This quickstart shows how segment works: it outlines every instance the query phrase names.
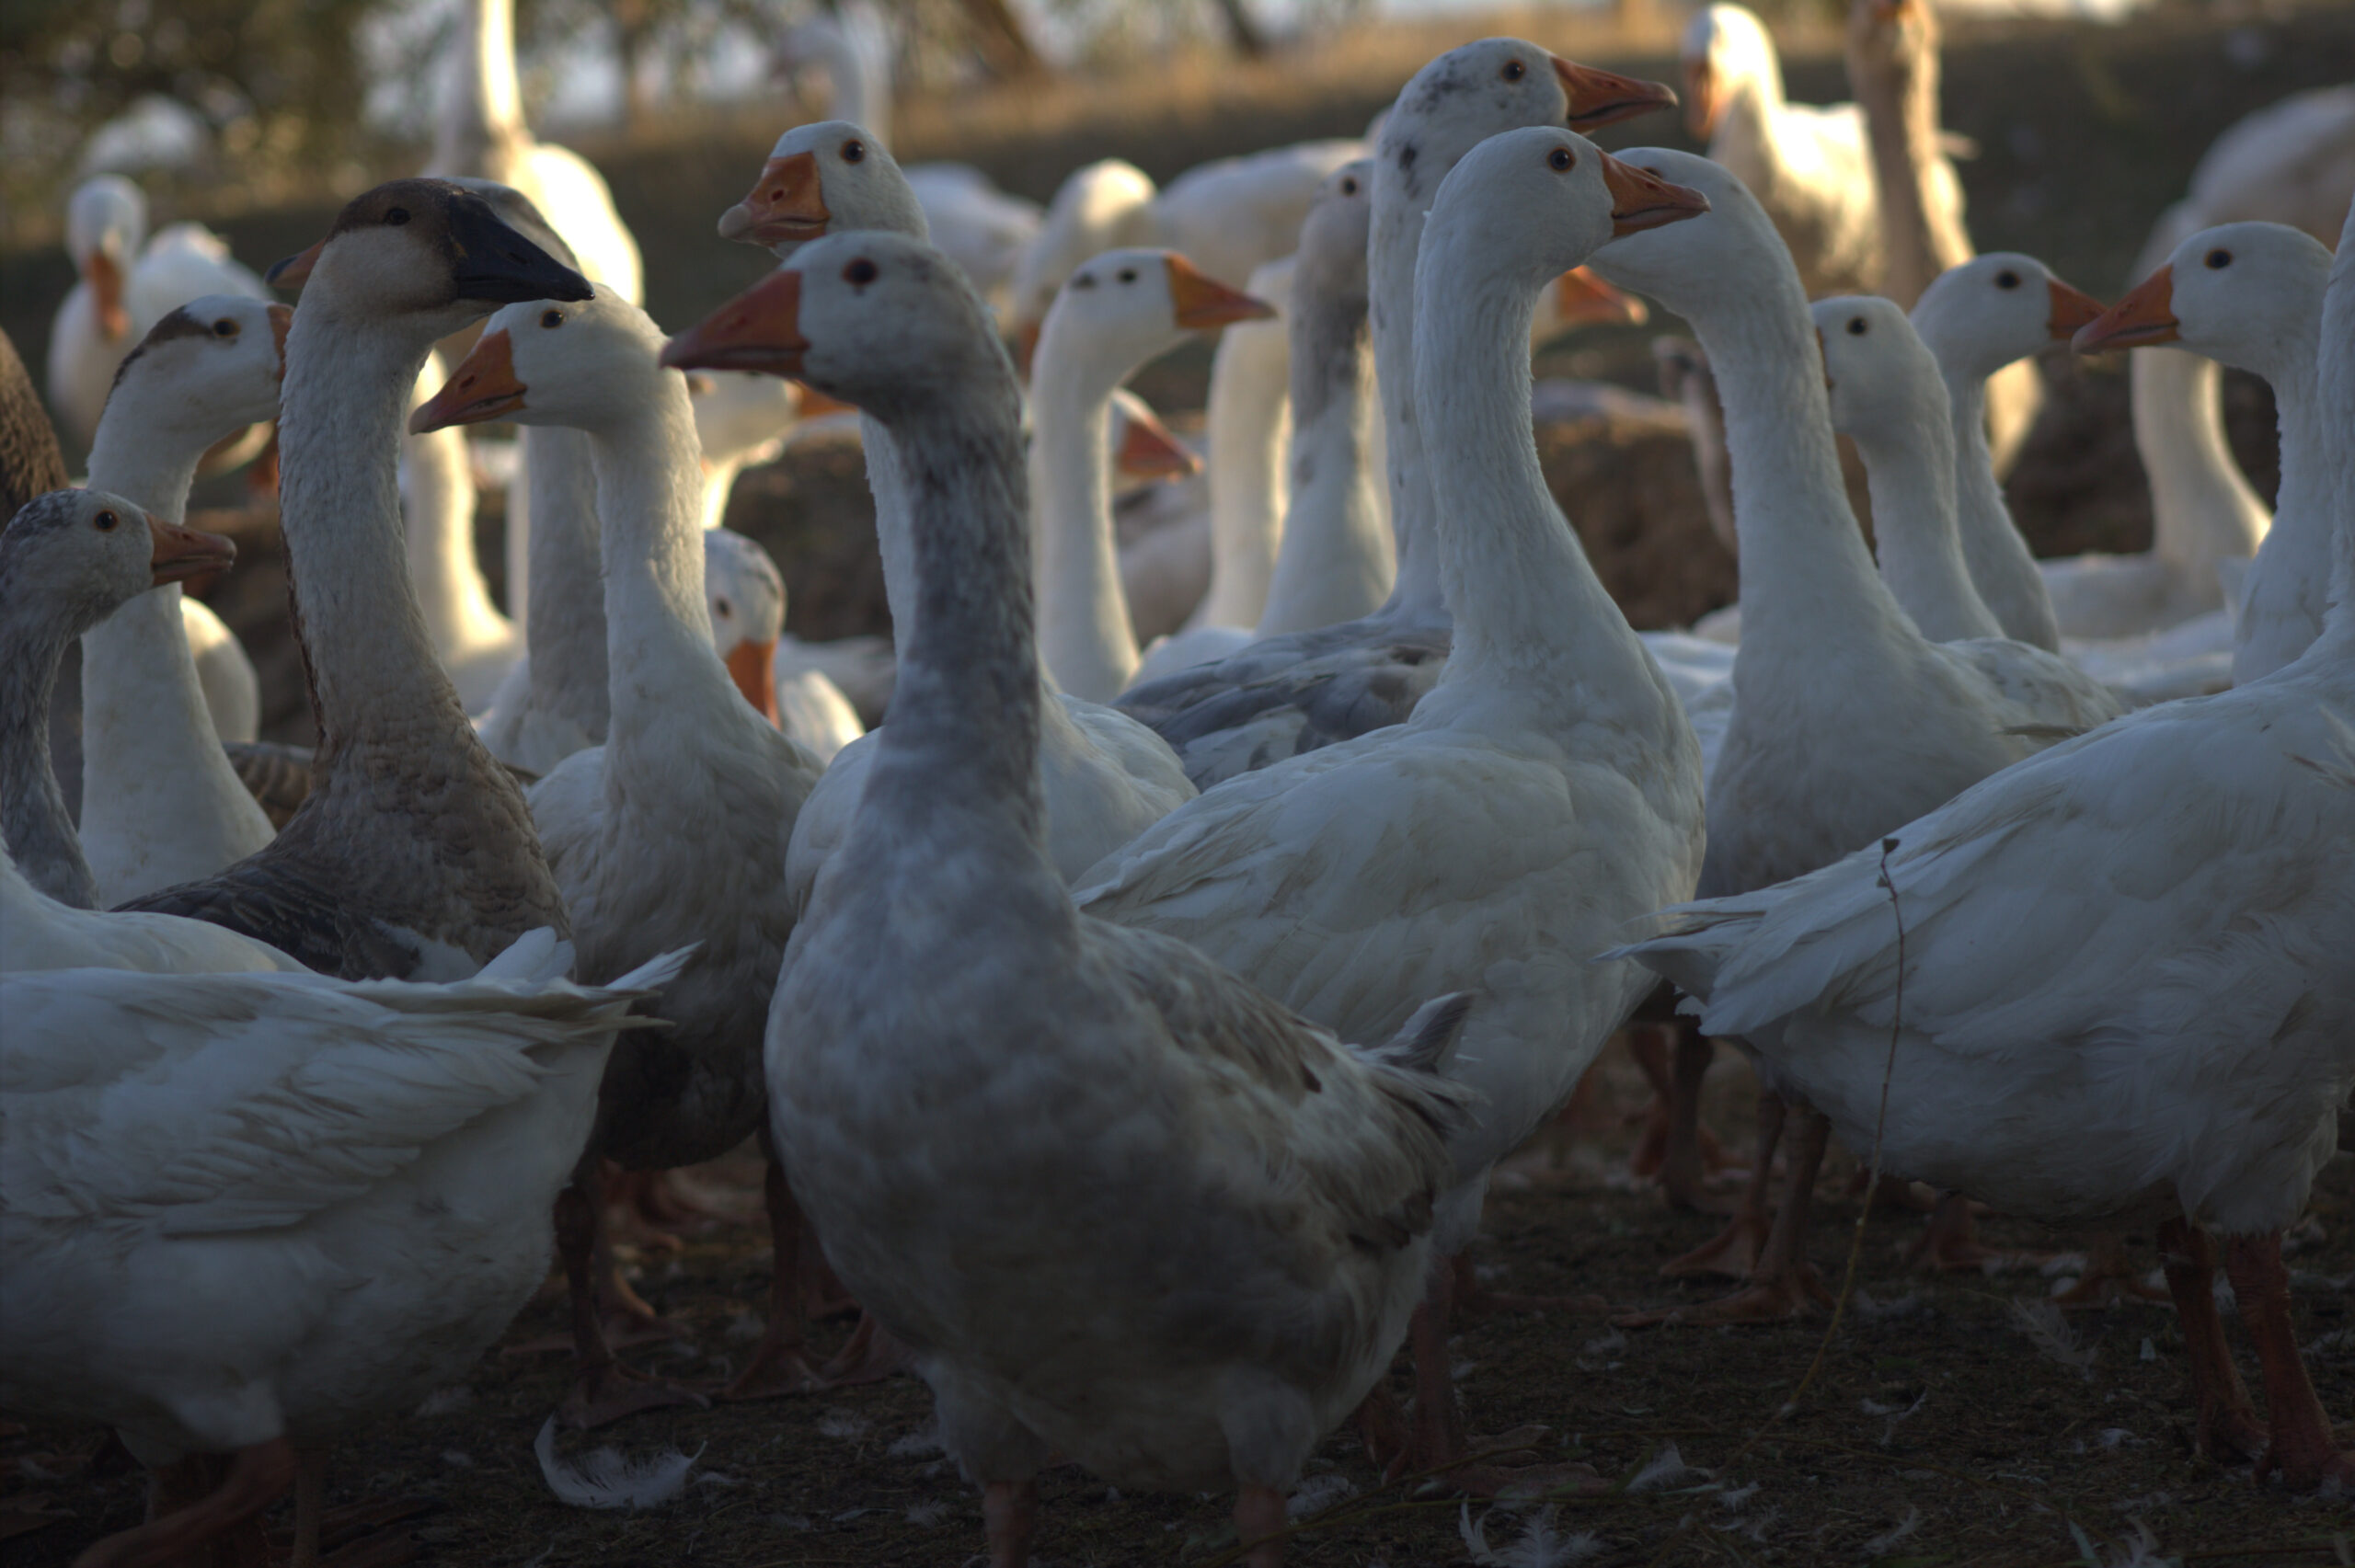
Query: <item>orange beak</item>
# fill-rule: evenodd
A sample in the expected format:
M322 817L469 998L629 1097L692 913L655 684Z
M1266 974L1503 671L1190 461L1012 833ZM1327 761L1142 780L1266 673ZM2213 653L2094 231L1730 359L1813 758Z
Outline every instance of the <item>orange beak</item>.
M1121 477L1141 483L1177 479L1189 476L1200 469L1202 462L1156 418L1139 408L1132 407L1124 411L1125 431L1115 460Z
M1588 132L1677 103L1677 94L1664 84L1618 74L1551 56L1552 66L1568 99L1566 120L1569 129Z
M481 423L508 418L524 407L527 389L516 377L512 359L512 342L506 329L486 332L442 388L411 413L408 427L411 434L419 434L451 426Z
M1724 101L1719 94L1713 68L1706 57L1686 62L1683 68L1685 89L1684 121L1688 132L1694 140L1706 143L1711 138L1724 109Z
M291 326L293 313L291 307L272 303L267 312L270 324L278 361L277 377L283 381L285 363L285 348Z
M741 641L724 656L724 662L739 691L752 707L774 726L780 722L776 704L773 658L776 644L775 639L764 642Z
M1710 211L1709 201L1701 192L1665 181L1653 174L1604 154L1603 157L1604 183L1613 200L1613 236L1623 236L1702 215Z
M2178 339L2180 324L2171 312L2172 268L2164 266L2094 320L2078 329L2072 339L2074 351L2085 353L2167 343Z
M298 288L306 280L320 257L327 243L324 239L294 256L281 260L270 268L265 275L265 280L274 287L287 289Z
M798 418L807 420L835 414L857 412L856 406L839 401L805 385L798 385L796 411Z
M2051 338L2056 341L2069 342L2076 332L2099 318L2105 308L2100 302L2056 278L2048 278L2048 290L2050 303L2048 328Z
M1042 333L1043 320L1031 320L1022 323L1017 331L1013 347L1013 360L1019 374L1026 383L1029 378L1033 362Z
M1164 258L1177 326L1189 330L1210 330L1243 321L1271 318L1278 314L1273 306L1225 285L1203 274L1181 256L1172 252Z
M1562 274L1554 284L1557 315L1564 325L1642 326L1649 316L1645 302L1607 283L1583 265Z
M722 214L718 226L720 237L764 246L808 242L827 234L832 215L824 201L821 175L815 153L805 152L768 160L758 181L745 199Z
M228 568L236 561L236 544L228 538L167 523L150 515L147 519L152 539L151 567L155 587Z
M85 266L85 275L93 293L102 336L109 342L120 341L128 332L132 322L123 303L124 280L121 265L114 256L104 248L91 253Z
M798 330L801 274L788 269L769 275L669 342L661 357L662 364L682 370L702 368L760 372L783 377L798 377L809 344Z

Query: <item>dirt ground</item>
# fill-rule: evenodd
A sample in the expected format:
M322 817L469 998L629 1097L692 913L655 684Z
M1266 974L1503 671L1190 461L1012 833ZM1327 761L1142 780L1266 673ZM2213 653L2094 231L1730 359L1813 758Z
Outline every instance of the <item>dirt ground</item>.
M1505 1315L1463 1325L1453 1369L1476 1431L1544 1424L1547 1457L1591 1464L1609 1489L1498 1510L1381 1482L1351 1435L1328 1437L1297 1495L1291 1562L1307 1568L1678 1563L2079 1564L2348 1562L2355 1504L2296 1498L2190 1455L2180 1337L2170 1307L2135 1303L2071 1316L2066 1345L2038 1345L2014 1304L2048 1296L2075 1266L1931 1277L1903 1259L1923 1216L1888 1208L1866 1224L1855 1289L1836 1338L1822 1318L1763 1328L1615 1330L1599 1311ZM929 1437L927 1393L909 1377L798 1400L643 1414L596 1434L561 1434L556 1448L571 1459L605 1446L643 1460L674 1449L696 1458L683 1497L645 1512L592 1512L559 1504L541 1477L533 1441L567 1385L563 1357L493 1356L417 1413L375 1421L334 1453L330 1502L399 1495L430 1501L431 1510L384 1533L410 1539L426 1563L501 1565L959 1566L980 1550L980 1504ZM1498 1289L1656 1305L1706 1299L1719 1287L1660 1279L1658 1265L1713 1233L1715 1217L1677 1212L1624 1169L1645 1093L1626 1053L1614 1046L1574 1116L1499 1174L1474 1258ZM640 1367L709 1388L740 1365L761 1323L769 1252L757 1224L718 1224L676 1249L628 1248L642 1292L692 1337L627 1354ZM1122 1494L1070 1465L1045 1475L1038 1568L1212 1567L1231 1560L1230 1498ZM63 1566L97 1534L137 1522L143 1482L134 1471L89 1472L94 1432L45 1426L0 1439L0 1508L35 1505L71 1516L0 1546L8 1568ZM2326 1171L2292 1258L2299 1330L2326 1407L2345 1424L2355 1405L2355 1154L2342 1153ZM1814 1256L1836 1289L1860 1206L1844 1160L1820 1184ZM1748 1072L1724 1052L1711 1079L1709 1120L1729 1141L1748 1142ZM697 1188L750 1214L758 1171L748 1157L694 1172ZM2082 1253L2097 1239L1990 1219L1982 1230L2000 1245ZM560 1331L559 1301L551 1292L518 1319L510 1345ZM2146 1230L2127 1239L2137 1269L2156 1266ZM825 1322L812 1337L830 1350L844 1325ZM1777 1417L1822 1352L1798 1407Z

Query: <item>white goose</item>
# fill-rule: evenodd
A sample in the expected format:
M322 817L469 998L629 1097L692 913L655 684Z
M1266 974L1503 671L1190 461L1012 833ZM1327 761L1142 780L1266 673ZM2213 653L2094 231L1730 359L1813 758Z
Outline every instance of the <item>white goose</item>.
M508 516L537 520L528 527L526 601L542 610L527 623L523 654L514 658L476 725L486 748L501 761L543 777L568 756L605 742L610 720L607 646L595 477L586 440L579 431L546 426L520 429L522 490L510 489ZM434 431L409 441L454 439L458 431ZM480 581L470 551L462 567Z
M1051 853L1065 876L1075 876L1195 793L1168 747L1149 730L1119 712L1060 693L1042 708L1040 751ZM856 126L828 122L787 132L748 200L721 218L721 234L768 246L784 257L834 226L922 236L924 219L888 154L870 145ZM787 869L798 908L851 822L876 743L863 738L839 752L801 812ZM891 436L879 422L862 416L861 429L876 505L879 544L896 636L903 644L914 635L917 615L905 506ZM723 308L673 344L672 362L696 368L771 368L786 362L764 336L765 321L790 286L774 279L744 298L771 310Z
M79 832L102 902L110 905L167 886L213 874L269 843L275 830L231 766L208 713L182 611L183 593L176 582L136 596L84 635L81 676L83 763ZM90 452L89 485L124 497L166 523L180 523L200 459L220 439L276 417L289 309L237 296L208 295L166 315L123 364Z
M1527 335L1538 293L1612 237L1705 213L1703 198L1620 165L1570 132L1533 126L1497 134L1465 154L1434 195L1416 273L1417 385L1431 486L1449 521L1438 538L1456 635L1443 677L1404 723L1237 776L1179 809L1083 878L1075 895L1086 914L1185 942L1344 1036L1379 1037L1435 990L1467 989L1476 999L1451 1078L1480 1091L1473 1125L1450 1144L1455 1170L1434 1245L1451 1258L1471 1241L1490 1167L1545 1122L1653 983L1634 970L1589 963L1656 889L1690 887L1701 869L1701 755L1675 693L1597 579L1543 482L1528 417ZM1465 1458L1445 1348L1453 1271L1436 1268L1416 1332L1418 1413L1404 1468L1419 1471ZM1476 1469L1451 1478L1478 1487L1497 1479Z
M1263 639L1227 658L1132 689L1117 704L1169 740L1198 786L1205 787L1271 761L1402 720L1435 681L1448 646L1448 617L1441 585L1437 534L1443 516L1430 489L1414 394L1414 265L1430 194L1457 159L1484 138L1519 126L1562 124L1591 130L1674 101L1670 89L1562 61L1525 40L1492 38L1451 51L1421 67L1383 121L1375 162L1369 285L1397 567L1390 599L1360 620Z
M138 1457L158 1471L197 1453L235 1456L217 1491L96 1544L81 1562L180 1562L299 1482L293 1562L317 1562L327 1445L359 1423L399 1413L464 1375L533 1293L547 1267L550 1202L592 1115L600 1070L629 1008L676 967L667 959L598 989L567 982L571 949L543 930L525 935L473 979L441 987L281 973L139 973L88 967L0 978L0 1005L9 1020L0 1104L9 1131L0 1166L0 1393L14 1412L113 1426ZM0 867L0 889L17 916L14 873ZM102 937L94 960L127 956Z
M43 892L76 909L95 909L101 896L52 768L49 740L51 703L62 658L75 638L149 589L227 567L236 557L233 544L222 537L179 528L123 498L101 490L52 491L26 503L0 532L0 835L28 879Z
M511 305L492 317L473 353L412 421L420 428L500 419L581 429L590 438L603 528L611 720L606 744L572 755L531 790L532 811L574 924L584 975L615 974L666 948L701 944L660 1003L672 1029L627 1036L609 1071L597 1124L559 1214L559 1241L572 1288L579 1381L562 1413L580 1426L695 1396L631 1373L615 1359L593 1302L600 1159L643 1171L714 1159L761 1127L760 1024L793 921L781 871L796 817L822 764L744 702L713 647L705 589L697 448L684 378L660 364L662 333L640 309L603 292L579 304L545 301ZM798 1354L798 1218L771 1193L780 1293L764 1351L732 1391L781 1392L808 1383Z
M534 927L569 928L516 784L481 746L436 661L407 577L395 479L402 412L432 344L511 299L583 296L587 284L504 223L479 196L445 181L407 180L385 184L347 204L327 238L273 270L274 281L308 283L287 340L281 404L281 518L312 697L322 732L310 795L269 846L208 878L146 895L134 907L207 919L269 942L315 968L347 978L463 978Z
M1853 1148L1881 1146L1887 1167L2048 1221L2156 1217L2169 1284L2181 1317L2200 1450L2280 1474L2293 1490L2355 1485L2355 1455L2341 1449L2298 1355L2280 1242L2338 1141L2338 1119L2355 1076L2355 749L2345 715L2355 709L2355 215L2339 246L2322 331L2337 592L2322 636L2291 665L2228 693L2152 707L2005 771L1868 849L1792 883L1669 911L1670 933L1627 950L1699 998L1706 1028L1747 1038L1776 1076L1829 1115ZM2211 1230L2222 1232L2240 1318L2260 1353L2269 1418L2252 1410L2212 1297ZM1901 976L1891 902L1906 926Z
M502 683L527 649L523 625L497 608L477 561L475 540L477 489L470 453L462 431L405 431L402 440L403 510L408 572L436 655L468 715L485 715L499 698ZM425 401L441 383L446 372L437 357L429 359L418 380L411 406Z
M2319 633L2330 589L2332 438L2323 428L2316 383L2324 293L2331 270L2331 251L2302 231L2273 223L2243 223L2204 230L2185 238L2165 264L2075 338L2081 350L2181 341L2188 348L2264 377L2273 389L2280 424L2281 479L2273 525L2251 567L2234 632L2234 680L2243 685L2296 659Z
M778 668L787 603L785 582L774 560L755 540L723 528L708 528L704 534L706 593L715 647L737 685L755 709L825 763L867 730L850 702L822 671L806 667L782 672Z
M1465 1098L1432 1075L1465 1013L1463 998L1439 999L1383 1049L1346 1047L1183 945L1076 916L1041 836L1038 655L1029 645L1019 390L981 302L945 255L899 235L849 233L812 242L765 295L795 375L860 406L892 436L904 477L922 617L903 644L900 692L852 831L820 882L776 989L767 1045L775 1139L844 1280L906 1344L935 1393L943 1443L982 1488L993 1568L1028 1562L1040 1469L1058 1453L1127 1488L1238 1487L1235 1527L1253 1568L1279 1562L1285 1495L1316 1443L1379 1379L1403 1331L1429 1256L1430 1206L1448 1176L1442 1140Z
M1732 460L1743 592L1743 630L1733 677L1740 692L1708 786L1709 844L1701 883L1703 895L1744 890L1825 865L2054 739L2115 715L2115 700L2085 701L2083 678L2043 651L2007 642L1935 644L1923 635L1882 583L1847 503L1838 467L1820 352L1798 271L1764 210L1732 172L1689 154L1648 148L1626 154L1627 162L1704 191L1713 210L1699 221L1616 242L1595 257L1594 269L1618 285L1648 294L1694 324L1720 387ZM1736 1320L1803 1311L1816 1288L1803 1256L1806 1196L1823 1144L1821 1120L1805 1117L1785 1216L1744 1294L1690 1316ZM1694 1257L1740 1256L1765 1228L1763 1179L1722 1245ZM1761 1119L1770 1152L1778 1116Z
M302 965L270 945L207 922L158 914L86 910L64 904L35 888L21 873L6 845L0 845L0 974L65 969L123 969L156 974L211 974L249 972L310 973Z

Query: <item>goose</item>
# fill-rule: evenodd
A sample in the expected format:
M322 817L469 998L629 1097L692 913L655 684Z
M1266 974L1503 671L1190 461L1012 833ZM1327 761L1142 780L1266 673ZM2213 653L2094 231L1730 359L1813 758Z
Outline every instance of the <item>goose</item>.
M1453 1259L1472 1241L1489 1171L1563 1104L1605 1041L1656 984L1635 969L1587 963L1657 890L1693 887L1702 861L1700 751L1673 690L1608 596L1544 484L1528 416L1527 334L1539 291L1614 236L1695 217L1708 207L1699 195L1625 167L1571 132L1524 126L1467 150L1433 195L1416 273L1417 387L1431 488L1449 518L1438 539L1456 638L1442 677L1405 723L1281 761L1210 789L1086 874L1074 895L1086 915L1185 943L1345 1037L1380 1037L1434 991L1465 989L1476 999L1451 1078L1479 1092L1473 1124L1450 1144L1453 1173L1441 1207L1433 1251ZM1453 1271L1435 1267L1415 1327L1418 1402L1415 1434L1396 1466L1420 1471L1466 1458L1445 1351ZM1481 1491L1511 1479L1476 1466L1451 1479Z
M2061 632L2049 586L2012 519L1991 456L1984 411L1989 378L2007 364L2025 360L2052 341L2065 341L2104 307L2052 273L2039 259L2017 252L1993 252L1962 262L1934 279L1913 307L1910 324L1937 361L1950 406L1961 545L1973 586L2010 638L2057 652Z
M722 527L735 481L745 468L775 460L799 415L801 393L795 383L752 372L708 371L694 372L687 380L696 428L703 481L702 523L706 530Z
M1681 39L1687 131L1707 147L1709 156L1735 172L1768 213L1793 257L1809 296L1871 292L1888 266L1864 112L1855 102L1820 107L1787 102L1776 47L1758 16L1741 6L1719 3L1694 11ZM1922 197L1931 223L1960 226L1961 193L1950 166L1941 156L1929 170Z
M757 542L722 527L704 531L705 573L714 643L736 684L754 708L824 763L866 730L851 703L821 670L806 668L781 674L775 665L786 612L786 588L775 563Z
M0 535L0 833L26 878L43 893L78 910L98 908L100 890L78 839L50 761L50 707L61 660L74 640L148 589L224 568L236 558L231 541L169 523L120 496L89 489L62 489L36 498L18 510Z
M463 979L529 929L569 927L517 784L481 746L434 658L406 571L395 484L398 435L409 392L434 343L511 299L582 298L589 285L504 223L480 196L447 182L414 178L384 184L348 203L326 239L273 269L273 282L306 286L288 337L281 401L281 515L301 645L321 734L310 795L268 846L211 877L151 893L130 907L206 919L267 941L315 968L347 979Z
M597 477L603 556L611 720L606 744L572 755L530 791L531 808L575 929L584 976L615 974L670 946L702 945L658 1006L672 1028L626 1036L608 1071L596 1126L558 1211L558 1239L573 1296L578 1381L559 1413L582 1427L698 1397L661 1380L642 1379L615 1360L597 1308L598 1172L606 1158L633 1170L662 1169L718 1157L762 1127L761 1022L794 919L781 872L795 818L823 764L743 701L714 647L705 589L696 441L685 379L659 363L663 336L641 309L603 291L585 302L518 302L492 315L470 357L411 420L418 429L507 419L585 432ZM741 1397L810 1386L799 1351L798 1215L771 1182L778 1293L767 1341L731 1392ZM635 1318L644 1306L623 1297L622 1311Z
M303 966L267 944L206 922L166 915L88 910L75 908L40 891L23 875L6 844L0 844L0 974L52 970L119 969L157 974L206 974L256 972L309 974Z
M218 871L267 845L275 830L231 767L205 704L176 582L133 597L84 635L81 673L83 766L79 833L102 902L109 905ZM166 315L123 362L90 452L89 485L130 499L155 519L178 525L201 455L223 436L276 418L289 309L235 295L207 295Z
M1087 702L1109 702L1129 684L1138 669L1139 652L1120 587L1112 528L1108 427L1111 392L1127 376L1183 341L1188 333L1275 318L1275 309L1261 300L1220 284L1178 252L1131 248L1108 250L1074 271L1042 322L1032 362L1030 487L1040 515L1035 537L1040 613L1039 640L1047 669L1061 688ZM1232 507L1219 507L1218 469L1212 466L1214 528ZM1258 494L1242 502L1265 514L1265 473ZM1215 554L1235 555L1239 542L1231 537ZM1252 520L1264 536L1263 515Z
M1042 837L1039 715L1054 705L1035 675L1018 385L982 302L946 256L901 234L845 233L812 241L764 291L790 372L889 429L903 476L921 618L903 640L900 692L852 829L814 891L772 1001L767 1049L773 1138L843 1279L916 1355L949 1453L983 1493L990 1563L1013 1568L1030 1560L1040 1469L1057 1453L1126 1488L1237 1487L1236 1532L1254 1568L1279 1562L1285 1495L1318 1441L1383 1375L1427 1266L1432 1201L1447 1178L1444 1143L1467 1098L1436 1076L1465 1014L1462 996L1434 998L1384 1047L1347 1047L1187 947L1076 915ZM1009 1143L1009 1113L1028 1130Z
M1041 710L1040 754L1050 843L1058 869L1074 876L1195 793L1175 756L1152 730L1117 711L1059 692ZM856 125L824 121L787 134L751 194L721 219L721 234L768 246L787 260L802 244L832 229L887 231L923 239L924 221L888 153L870 145ZM804 904L819 871L848 830L875 753L876 740L864 737L838 752L801 811L786 866L797 910ZM789 286L774 279L743 295L744 308L724 307L672 343L668 361L683 369L764 368L775 374L789 361L764 336ZM880 423L862 415L860 425L876 505L879 546L896 637L902 645L913 635L917 611L904 502L891 436Z
M1712 210L1698 221L1614 242L1593 258L1594 270L1618 286L1644 293L1693 324L1718 382L1732 461L1743 589L1743 630L1732 677L1739 692L1708 784L1708 846L1700 881L1703 898L1753 888L1825 865L2055 739L2114 717L2119 703L2039 648L1994 639L1943 645L1924 636L1880 580L1846 499L1835 452L1821 356L1798 270L1766 212L1736 174L1706 159L1670 150L1642 149L1621 155L1631 165L1705 193ZM1804 1257L1806 1199L1825 1136L1822 1122L1803 1107L1785 1213L1741 1295L1684 1314L1687 1321L1744 1321L1806 1311L1819 1288ZM1747 1207L1725 1237L1673 1266L1697 1270L1744 1258L1764 1230L1764 1183L1780 1125L1779 1104L1769 1102Z
M476 485L470 453L462 433L445 430L402 435L402 491L408 573L434 652L468 715L480 715L491 708L511 669L525 651L524 627L497 608L479 567L475 545ZM423 402L445 377L437 357L429 359L418 380L410 406Z
M1448 623L1437 554L1440 514L1428 486L1413 385L1413 267L1430 193L1460 155L1489 135L1530 124L1594 129L1674 101L1670 89L1563 61L1522 40L1489 38L1441 54L1418 71L1383 121L1375 158L1368 282L1397 564L1392 593L1381 608L1359 620L1261 639L1234 656L1131 689L1117 704L1172 744L1197 786L1205 788L1256 767L1402 720L1435 681L1448 645Z
M0 1099L9 1130L0 1179L0 1396L13 1412L112 1426L167 1489L190 1456L232 1456L218 1490L95 1544L78 1562L116 1563L185 1562L295 1485L294 1563L317 1562L327 1446L359 1423L400 1413L464 1375L530 1297L547 1267L550 1203L593 1113L599 1072L630 1007L676 969L675 956L592 989L566 981L572 950L546 929L524 935L473 979L447 985L335 981L311 973L159 973L86 967L0 977L9 1035Z
M2076 336L2079 350L2181 341L2191 349L2264 377L2274 391L2280 434L2281 481L2273 524L2248 571L2245 598L2234 626L2234 681L2243 685L2292 662L2319 635L2330 589L2330 437L2322 427L2316 381L2325 288L2331 272L2331 250L2303 232L2285 225L2252 222L2222 225L2188 235L2161 268Z
M511 664L476 727L486 748L501 762L541 777L574 753L605 742L610 718L605 624L595 479L585 436L575 430L542 426L519 430L526 514L537 520L526 541L530 601L542 609L525 624L524 650ZM428 441L454 434L429 431Z
M2280 1474L2293 1491L2355 1486L2355 1455L2339 1448L2297 1352L2280 1242L2338 1142L2338 1118L2355 1075L2355 796L2347 713L2355 708L2355 215L2340 239L2321 332L2336 591L2322 635L2292 663L2226 693L2150 707L1999 773L1869 847L1798 880L1665 911L1663 933L1623 950L1694 995L1706 1029L1746 1038L1779 1080L1827 1113L1854 1148L1879 1148L1884 1166L2048 1221L2157 1219L2167 1281L2181 1317L2200 1451ZM2259 1352L2269 1417L2252 1410L2213 1302L2216 1232L2243 1322ZM1901 967L1891 905L1904 921Z

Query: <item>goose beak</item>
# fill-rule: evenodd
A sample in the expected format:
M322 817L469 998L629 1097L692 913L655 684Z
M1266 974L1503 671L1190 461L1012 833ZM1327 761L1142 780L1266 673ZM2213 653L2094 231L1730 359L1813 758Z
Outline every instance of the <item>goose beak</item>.
M301 287L307 280L322 254L327 242L323 239L296 255L281 260L268 269L264 280L273 287L291 290Z
M226 537L168 524L150 515L147 519L152 539L151 567L154 585L160 586L225 569L236 561L236 544Z
M718 224L720 237L766 247L783 244L801 244L827 234L832 215L824 201L821 175L814 153L806 152L768 159L756 184L745 199L723 213Z
M1677 105L1676 92L1664 84L1618 74L1551 56L1551 65L1568 99L1566 120L1568 128L1585 132L1656 109Z
M1711 211L1707 199L1701 192L1665 181L1647 170L1603 154L1603 179L1613 200L1613 235L1617 238L1702 215Z
M285 349L293 313L291 308L282 304L273 303L267 308L277 356L277 379L283 381L285 364Z
M1272 305L1229 287L1202 273L1181 255L1170 253L1164 258L1177 326L1187 330L1208 330L1244 321L1272 318L1278 314Z
M857 412L855 406L831 397L803 384L797 386L798 395L796 413L798 419L805 421L833 415Z
M2177 340L2180 324L2171 312L2172 268L2163 266L2131 292L2075 332L2072 341L2075 352L2085 353L2161 344Z
M411 413L407 429L415 435L455 425L481 423L508 418L524 408L527 387L515 377L511 335L503 328L486 332L442 388Z
M2100 302L2056 278L2048 278L2049 307L2048 329L2053 341L2069 342L2077 331L2098 319L2106 309Z
M1556 312L1563 325L1602 325L1640 326L1649 319L1646 303L1607 283L1584 265L1563 273L1554 283Z
M84 266L84 276L93 294L101 332L107 342L118 342L130 331L131 320L123 302L124 281L121 265L111 250L102 247L92 251Z
M1683 67L1685 89L1684 120L1687 132L1694 140L1706 143L1712 138L1726 104L1717 88L1715 72L1706 57L1686 61Z
M1189 477L1201 468L1200 459L1175 437L1158 418L1142 409L1131 408L1125 412L1125 430L1115 460L1121 477L1140 484Z
M774 272L669 342L661 358L664 365L683 370L698 368L751 371L796 379L802 373L804 357L810 345L798 330L801 274L787 268Z
M1042 335L1042 321L1034 319L1023 322L1017 330L1013 346L1013 360L1018 373L1026 383L1029 379L1033 361Z
M773 658L777 642L774 639L764 642L740 640L723 658L732 681L748 703L775 727L780 723L776 703Z

